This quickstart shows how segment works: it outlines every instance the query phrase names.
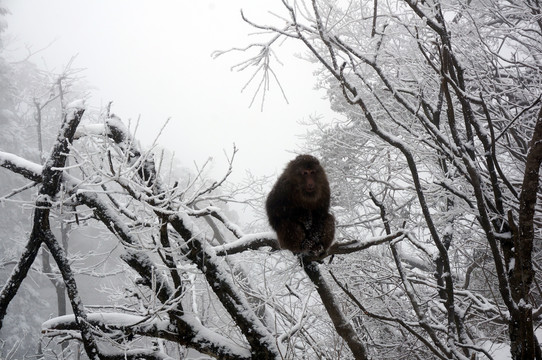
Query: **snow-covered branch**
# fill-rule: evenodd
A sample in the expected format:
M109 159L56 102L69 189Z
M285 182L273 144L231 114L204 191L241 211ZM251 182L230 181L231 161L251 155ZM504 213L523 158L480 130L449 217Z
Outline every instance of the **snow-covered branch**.
M42 182L42 166L38 164L29 161L13 154L5 152L0 151L0 166L1 166L13 172L21 175L30 180L37 182Z
M197 349L203 353L207 353L225 359L250 359L250 353L230 340L205 328L197 319L188 315L179 317L178 321L182 323L183 332L179 333L171 321L163 320L153 317L148 317L123 313L109 312L102 312L98 313L89 313L87 319L88 323L106 334L120 332L125 336L143 336L177 342L181 339L183 344ZM80 326L73 315L66 315L48 320L42 324L42 332L48 336L60 336L63 331L78 330ZM145 356L145 349L129 348L133 355ZM119 353L125 353L118 350Z

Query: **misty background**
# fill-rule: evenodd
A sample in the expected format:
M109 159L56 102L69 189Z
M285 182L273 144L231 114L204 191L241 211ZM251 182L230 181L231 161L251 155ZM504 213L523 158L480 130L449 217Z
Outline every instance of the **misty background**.
M278 61L272 64L287 98L286 102L278 85L272 80L262 106L260 93L250 108L259 80L258 76L242 93L241 91L256 69L249 69L241 73L230 70L233 66L248 58L251 53L231 52L213 60L212 54L217 51L246 46L259 37L254 30L241 19L241 9L250 20L262 23L275 15L269 9L280 7L280 2L240 0L228 1L162 1L155 3L144 1L70 1L8 0L3 3L8 10L5 46L10 62L28 58L42 69L51 72L61 72L70 61L71 68L83 70L78 74L90 89L87 102L94 111L103 110L112 100L112 111L126 122L140 122L136 137L148 146L155 140L166 121L170 119L158 142L161 146L171 150L184 166L192 167L194 161L200 164L213 157L213 174L220 176L226 167L223 151L230 151L234 142L239 149L232 178L238 180L244 177L246 169L257 175L272 175L281 170L286 162L293 157L305 128L298 124L311 117L332 117L324 91L314 91L316 66L303 59L304 54L294 52L287 41L280 46L285 50L277 53L278 60L287 63L285 67Z

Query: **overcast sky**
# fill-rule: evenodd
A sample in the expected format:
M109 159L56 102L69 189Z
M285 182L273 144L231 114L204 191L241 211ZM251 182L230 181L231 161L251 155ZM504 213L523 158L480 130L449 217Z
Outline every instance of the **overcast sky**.
M297 136L306 130L296 123L313 115L332 116L323 91L315 91L314 65L295 56L303 53L303 49L287 42L281 48L280 60L285 64L275 66L290 103L285 102L277 86L273 85L262 113L259 103L249 107L253 91L240 92L252 72L238 73L229 69L242 59L241 55L228 55L212 60L213 51L243 46L260 39L249 35L255 31L241 19L240 10L253 20L262 22L270 17L268 10L282 11L280 0L174 1L114 0L3 0L3 5L11 12L7 17L8 50L15 59L25 55L27 45L36 50L50 45L32 58L33 62L52 71L59 71L76 55L73 67L86 69L82 74L93 89L89 103L97 108L113 101L113 112L125 120L141 118L140 129L137 137L147 145L155 138L166 119L172 118L158 143L172 150L183 164L191 167L193 159L201 164L211 155L215 160L215 172L220 172L224 164L223 149L230 150L234 142L240 150L235 168L235 179L240 179L248 168L258 175L271 175L281 170L301 142Z

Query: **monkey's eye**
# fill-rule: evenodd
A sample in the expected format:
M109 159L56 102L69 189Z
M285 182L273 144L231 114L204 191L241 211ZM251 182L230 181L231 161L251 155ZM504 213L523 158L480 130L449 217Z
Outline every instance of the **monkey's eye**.
M302 175L305 176L313 175L317 172L315 170L311 170L307 169L306 170L302 170Z

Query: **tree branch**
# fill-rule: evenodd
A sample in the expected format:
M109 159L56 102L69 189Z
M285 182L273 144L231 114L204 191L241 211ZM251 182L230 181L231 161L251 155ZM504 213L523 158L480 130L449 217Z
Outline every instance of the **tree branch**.
M333 290L329 286L321 273L317 263L315 262L303 262L303 267L309 278L313 282L318 293L327 312L330 317L337 332L343 339L346 343L351 351L355 359L360 360L364 360L369 359L366 346L361 340L349 321L344 315L341 310L338 302L336 298L333 294Z

